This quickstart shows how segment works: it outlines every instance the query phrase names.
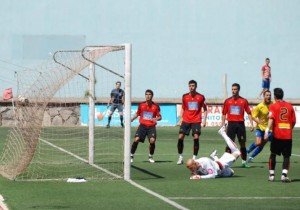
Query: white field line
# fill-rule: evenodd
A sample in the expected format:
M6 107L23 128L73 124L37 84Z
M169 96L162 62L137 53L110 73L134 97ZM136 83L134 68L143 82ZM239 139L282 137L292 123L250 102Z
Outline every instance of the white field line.
M222 200L231 199L241 199L239 200L248 199L300 199L300 197L170 197L168 198L161 195L147 188L146 188L131 180L126 180L127 182L149 194L150 194L171 205L178 209L183 210L189 210L189 209L171 200L209 200L224 199ZM45 140L42 139L40 140L47 144L80 160L84 162L88 163L88 160L82 158L72 153L53 144ZM105 172L118 178L123 178L106 170L94 164L90 164L94 167ZM300 155L292 154L294 156L300 156Z
M176 200L250 200L254 199L259 200L267 200L282 199L280 200L289 199L300 199L300 197L169 197L169 199Z
M152 195L169 204L173 206L178 209L183 210L187 210L189 209L173 201L168 198L161 195L155 192L150 190L151 189L146 188L131 180L125 180L134 186L142 190L147 193Z
M151 190L144 187L131 180L128 180L129 183L138 188L146 192L147 193L152 195L177 208L177 209L184 210L188 210L188 209L169 199L168 198L161 195L152 191ZM53 147L76 158L86 163L88 163L88 160L82 158L73 153L66 150L51 143L45 140L41 139L40 140L48 145ZM92 164L90 165L109 174L114 176L118 178L123 178L106 170L94 164Z
M0 195L0 210L9 210L5 203L4 202L4 197L3 199L2 195Z
M48 145L53 147L76 158L76 159L81 160L81 161L89 164L89 163L87 159L82 158L75 154L62 148L55 145L45 140L41 139L40 140ZM122 177L107 170L95 164L90 164L92 166L95 168L96 168L102 171L115 177L121 179L119 178L123 178Z

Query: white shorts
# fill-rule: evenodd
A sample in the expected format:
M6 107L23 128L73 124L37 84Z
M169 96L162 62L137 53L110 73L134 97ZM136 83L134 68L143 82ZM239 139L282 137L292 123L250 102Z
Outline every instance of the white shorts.
M218 161L223 165L223 168L224 170L231 167L232 164L234 163L236 159L232 154L225 152Z

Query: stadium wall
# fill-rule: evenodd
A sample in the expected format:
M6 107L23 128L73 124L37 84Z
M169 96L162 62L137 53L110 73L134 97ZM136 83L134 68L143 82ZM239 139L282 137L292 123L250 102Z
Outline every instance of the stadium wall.
M57 107L57 105L62 103L59 101L52 101L47 108L44 114L43 126L85 126L88 122L88 105L85 103L80 103L79 99L75 104L75 99L65 102L63 106ZM163 99L155 101L161 106L162 120L158 122L158 126L176 126L179 119L179 115L181 107L180 100L178 99ZM223 100L219 99L211 99L207 101L208 106L207 127L220 126L221 122ZM0 126L9 127L14 125L12 102L0 101ZM108 111L106 105L106 100L100 100L96 102L95 111L95 126L105 126L107 123L107 117ZM293 104L297 119L296 127L300 127L300 100L288 100ZM112 117L111 126L120 126L119 114L116 110ZM136 112L139 102L144 101L141 99L133 99L131 112L132 116ZM253 109L259 102L258 100L249 100L250 108ZM105 117L101 121L96 118L99 113L104 113ZM132 124L132 126L136 126L140 123L136 119ZM248 116L245 117L246 126L249 126Z

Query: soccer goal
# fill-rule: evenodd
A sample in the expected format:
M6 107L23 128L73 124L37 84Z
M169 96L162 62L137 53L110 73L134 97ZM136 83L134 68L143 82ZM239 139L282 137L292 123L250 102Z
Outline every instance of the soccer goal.
M10 129L0 156L0 174L5 177L16 180L46 180L76 178L95 179L130 179L130 124L131 102L131 44L110 46L87 46L80 50L63 50L55 52L52 59L34 69L17 72L18 91L14 106L15 126ZM116 81L120 81L125 92L125 99L124 120L125 128L116 125L106 129L108 110L107 106L111 90L115 88ZM118 118L117 110L112 118ZM96 117L100 114L104 115L103 119Z

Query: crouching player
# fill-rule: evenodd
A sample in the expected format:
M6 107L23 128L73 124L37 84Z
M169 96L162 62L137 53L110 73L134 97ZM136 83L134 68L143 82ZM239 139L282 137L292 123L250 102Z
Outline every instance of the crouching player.
M190 179L209 179L219 177L228 177L233 176L234 172L230 167L236 160L240 155L240 151L239 150L235 144L227 135L225 130L226 126L226 124L224 124L218 132L223 138L228 146L231 150L231 153L225 152L220 159L216 155L216 150L212 152L210 156L213 160L207 157L202 157L198 159L195 160L191 159L187 160L186 165L188 169L192 172Z

